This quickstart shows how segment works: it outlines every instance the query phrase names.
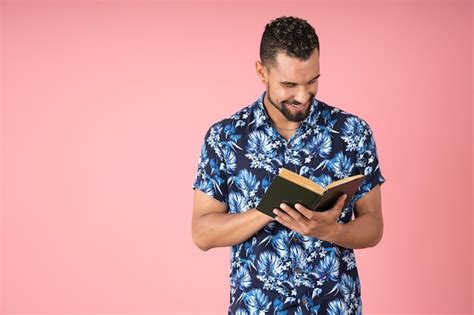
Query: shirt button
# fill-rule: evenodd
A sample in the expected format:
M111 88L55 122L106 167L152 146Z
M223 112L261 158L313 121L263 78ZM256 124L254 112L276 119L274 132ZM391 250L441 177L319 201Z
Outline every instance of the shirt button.
M302 273L302 270L299 268L297 268L293 271L296 271L294 272L298 274Z
M288 149L291 149L292 148L292 144L290 143L288 143L287 146Z

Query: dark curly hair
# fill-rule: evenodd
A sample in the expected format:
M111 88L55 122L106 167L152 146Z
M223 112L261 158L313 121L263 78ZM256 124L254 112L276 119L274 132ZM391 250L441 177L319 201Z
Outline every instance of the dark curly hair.
M319 53L319 40L314 28L305 20L297 17L289 16L282 16L271 21L265 26L260 45L260 58L262 63L268 67L276 66L276 55L281 52L285 52L288 56L297 58L301 60L307 60L316 47Z

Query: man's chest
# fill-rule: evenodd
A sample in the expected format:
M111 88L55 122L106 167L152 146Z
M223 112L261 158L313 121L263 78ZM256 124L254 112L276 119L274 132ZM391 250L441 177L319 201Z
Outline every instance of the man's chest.
M316 129L308 129L294 134L287 139L281 135L267 130L255 130L243 135L233 147L232 162L234 166L228 177L227 182L229 190L229 212L234 213L245 211L256 206L262 198L271 182L283 167L306 177L316 182L323 187L340 178L352 175L354 171L354 155L347 151L337 133L332 133L326 130Z

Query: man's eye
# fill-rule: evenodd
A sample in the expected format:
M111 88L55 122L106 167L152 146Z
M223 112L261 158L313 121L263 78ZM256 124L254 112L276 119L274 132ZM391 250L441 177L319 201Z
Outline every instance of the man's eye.
M287 83L283 85L287 86L285 87L294 87L295 85L296 84L291 84Z

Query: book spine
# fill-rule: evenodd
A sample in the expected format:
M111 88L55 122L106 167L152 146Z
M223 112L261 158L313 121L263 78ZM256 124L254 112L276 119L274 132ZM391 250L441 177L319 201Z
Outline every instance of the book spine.
M312 207L313 210L317 210L321 202L324 198L325 195L327 191L324 191L323 195L321 195L321 197L317 199L315 203Z

